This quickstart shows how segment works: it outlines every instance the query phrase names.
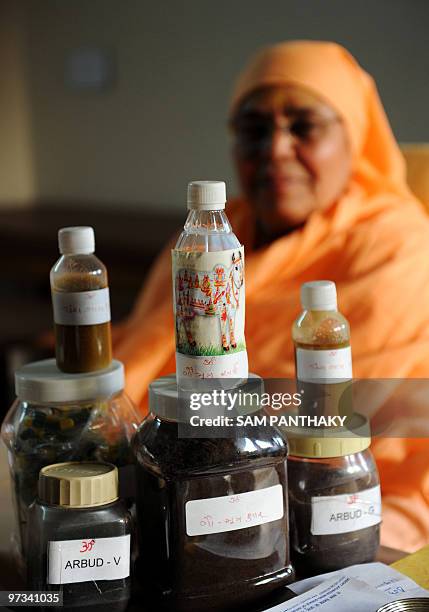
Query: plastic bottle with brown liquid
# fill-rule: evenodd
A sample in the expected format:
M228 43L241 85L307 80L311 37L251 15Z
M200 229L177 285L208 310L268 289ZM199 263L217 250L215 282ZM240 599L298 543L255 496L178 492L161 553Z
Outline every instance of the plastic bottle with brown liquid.
M350 330L348 322L337 309L337 298L335 282L322 280L304 283L301 288L301 302L303 310L293 324L292 335L295 347L295 364L298 389L302 394L302 413L311 416L322 416L350 415L352 410L350 403L345 400L345 393L352 378L352 362L350 340Z
M67 227L59 230L58 239L61 256L51 270L50 277L54 317L57 365L63 372L74 373L90 372L108 367L112 361L111 339L110 306L107 271L105 265L94 255L95 245L94 230L90 227Z

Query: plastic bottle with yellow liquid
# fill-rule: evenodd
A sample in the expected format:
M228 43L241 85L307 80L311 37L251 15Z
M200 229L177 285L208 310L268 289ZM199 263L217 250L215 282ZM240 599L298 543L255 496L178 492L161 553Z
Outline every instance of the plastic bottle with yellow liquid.
M326 279L304 283L301 288L301 302L303 310L293 324L292 335L295 348L295 362L297 383L302 396L302 413L313 416L330 416L351 414L351 406L344 399L344 394L352 378L352 360L349 323L337 309L337 296L335 283Z

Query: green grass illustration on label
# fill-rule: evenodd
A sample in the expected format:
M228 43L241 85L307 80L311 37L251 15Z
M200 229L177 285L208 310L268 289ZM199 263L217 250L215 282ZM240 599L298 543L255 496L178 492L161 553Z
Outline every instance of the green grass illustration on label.
M192 347L188 345L185 347L177 349L180 353L191 356L219 356L228 355L240 352L246 350L246 346L244 342L239 342L235 348L230 348L227 352L221 347L216 347L212 345L208 346L204 346Z

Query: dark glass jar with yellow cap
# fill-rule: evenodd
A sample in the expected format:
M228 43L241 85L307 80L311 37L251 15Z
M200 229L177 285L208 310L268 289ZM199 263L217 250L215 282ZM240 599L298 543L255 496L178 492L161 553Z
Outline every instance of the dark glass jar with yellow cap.
M27 580L29 589L63 593L63 608L95 612L109 606L109 612L119 612L125 610L129 601L131 584L130 571L130 554L132 523L131 517L124 504L118 497L118 471L112 464L68 462L44 467L40 473L38 498L30 508L29 518L31 527L28 531Z
M356 427L353 431L340 429L319 431L301 429L298 436L288 430L290 450L288 465L291 553L293 562L299 575L312 575L336 570L350 565L374 561L379 544L379 534L381 518L381 502L378 470L369 447L371 441L366 420L358 414L353 417Z

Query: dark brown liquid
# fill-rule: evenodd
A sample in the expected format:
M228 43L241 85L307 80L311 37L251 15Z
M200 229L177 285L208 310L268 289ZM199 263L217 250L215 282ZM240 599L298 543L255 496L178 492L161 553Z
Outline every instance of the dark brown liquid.
M109 321L100 324L86 325L66 325L54 324L56 345L56 358L58 367L64 372L71 373L82 373L96 371L108 367L112 360L111 335L111 323ZM108 287L105 275L100 276L78 271L67 274L55 280L55 290L63 292L74 292L98 290Z
M98 325L76 326L59 325L55 323L56 353L57 366L63 371L70 373L78 373L94 371L108 367L112 361L111 338L111 326L109 321Z

